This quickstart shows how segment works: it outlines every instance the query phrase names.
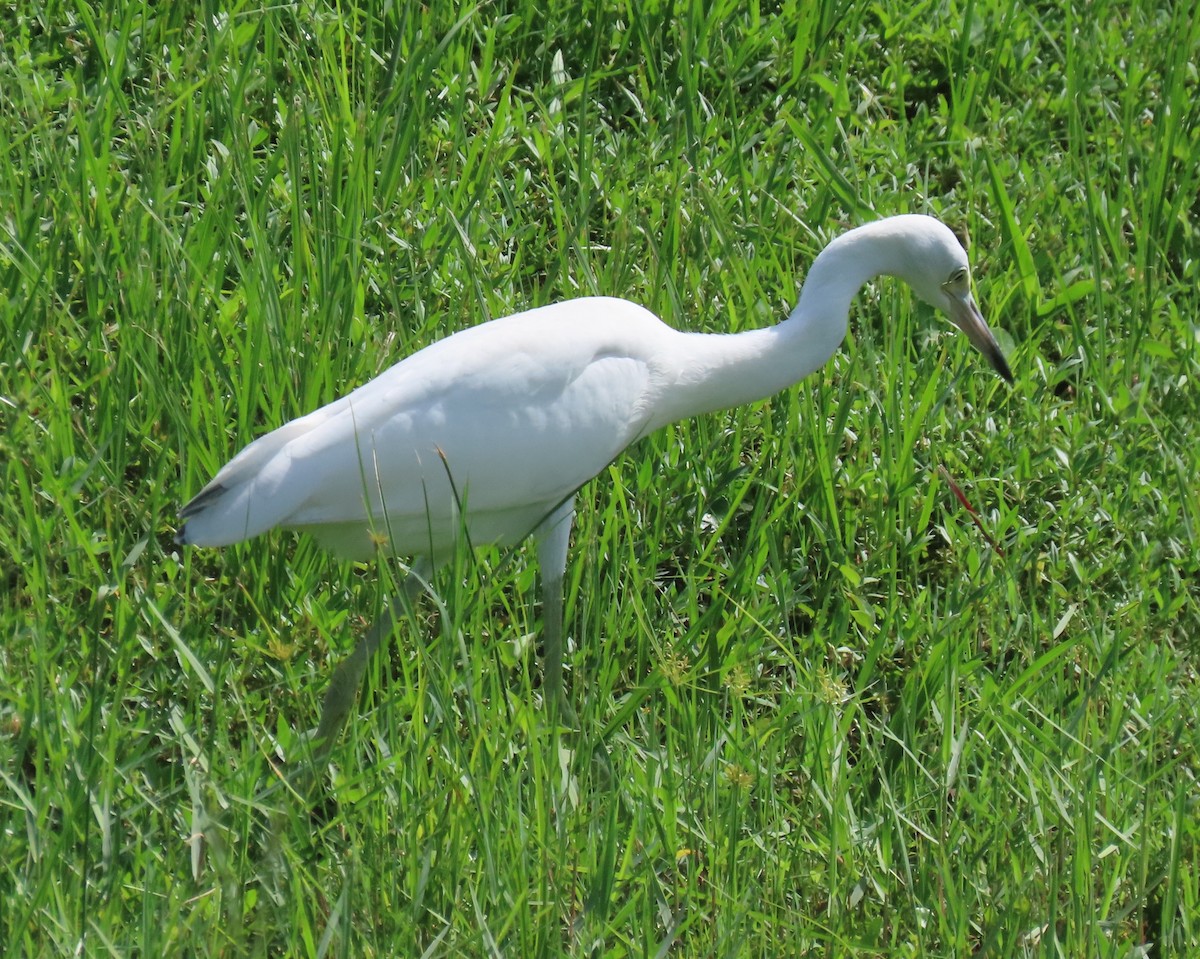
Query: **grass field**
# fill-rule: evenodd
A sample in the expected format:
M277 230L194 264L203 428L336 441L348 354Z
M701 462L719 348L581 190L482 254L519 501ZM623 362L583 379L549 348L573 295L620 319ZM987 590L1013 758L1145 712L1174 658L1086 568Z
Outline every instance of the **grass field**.
M687 3L248 3L44 0L0 11L0 672L0 941L22 956L1186 956L1200 952L1200 496L1200 76L1200 21L1187 3ZM537 573L531 551L464 553L434 580L438 595L398 627L314 803L281 778L283 763L301 761L328 675L395 585L398 567L334 561L302 537L278 533L224 551L174 546L176 511L241 446L447 333L530 306L594 292L634 298L682 329L729 332L785 317L815 253L846 226L902 211L934 212L970 238L978 300L1009 356L1017 382L1008 388L956 334L892 280L863 290L844 349L818 374L766 403L678 424L637 444L583 491L567 578L569 684L579 729L560 737L539 706ZM978 527L947 479L979 510Z

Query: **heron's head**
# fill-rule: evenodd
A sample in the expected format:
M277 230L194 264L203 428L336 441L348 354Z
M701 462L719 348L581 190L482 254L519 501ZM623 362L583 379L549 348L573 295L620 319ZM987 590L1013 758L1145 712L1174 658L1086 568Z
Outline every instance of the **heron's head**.
M914 228L912 242L906 244L906 262L901 275L920 298L947 314L952 323L961 330L1003 378L1011 383L1013 378L1005 357L980 312L971 292L970 271L966 253L953 232L941 222L931 217L915 216L911 218Z

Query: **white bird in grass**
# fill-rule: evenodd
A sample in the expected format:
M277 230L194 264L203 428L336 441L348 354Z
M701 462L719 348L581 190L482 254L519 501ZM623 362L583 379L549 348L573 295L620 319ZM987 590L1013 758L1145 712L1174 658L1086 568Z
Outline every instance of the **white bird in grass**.
M428 573L449 558L462 534L473 544L513 545L534 536L542 575L546 699L556 709L562 695L562 591L576 492L632 443L670 422L772 396L823 366L846 335L850 302L865 282L884 273L901 278L922 299L944 312L1007 381L1012 379L1006 360L973 300L967 256L952 231L931 216L902 214L865 225L838 236L814 261L792 314L776 326L733 334L703 334L675 331L639 305L616 298L580 298L504 317L449 336L411 355L355 391L254 441L229 462L181 511L180 545L227 546L279 527L306 530L322 545L349 558L368 559L380 545L417 560L405 590L413 596ZM390 608L334 676L315 738L328 744L339 730L357 694L365 663L393 624Z

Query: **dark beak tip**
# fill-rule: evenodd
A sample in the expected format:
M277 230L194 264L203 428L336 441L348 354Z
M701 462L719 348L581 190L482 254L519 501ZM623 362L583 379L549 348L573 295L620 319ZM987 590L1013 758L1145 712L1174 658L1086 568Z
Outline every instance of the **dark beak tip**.
M996 372L1010 385L1014 385L1014 378L1006 358L997 344L993 341L987 345L983 352Z

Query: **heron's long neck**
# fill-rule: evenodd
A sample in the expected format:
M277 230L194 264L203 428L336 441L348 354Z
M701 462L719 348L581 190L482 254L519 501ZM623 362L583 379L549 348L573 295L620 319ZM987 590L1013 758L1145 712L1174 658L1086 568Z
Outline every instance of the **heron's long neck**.
M803 286L798 304L786 320L772 327L733 334L680 334L678 353L671 361L676 374L655 425L763 399L789 387L824 365L845 338L851 300L863 285L878 274L899 272L901 251L897 249L896 237L867 225L837 237L815 260Z

